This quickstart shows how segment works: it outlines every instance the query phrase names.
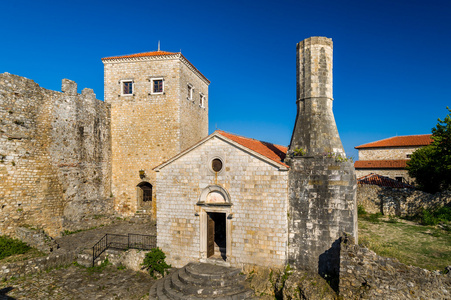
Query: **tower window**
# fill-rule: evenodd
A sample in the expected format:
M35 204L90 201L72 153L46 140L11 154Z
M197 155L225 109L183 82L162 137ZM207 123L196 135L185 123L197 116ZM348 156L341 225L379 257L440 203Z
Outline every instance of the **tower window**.
M131 80L123 80L122 82L121 80L122 87L121 94L124 95L133 95L133 81Z
M194 89L192 85L190 84L188 84L187 89L188 92L187 99L192 101L193 99L193 89Z
M152 84L152 94L162 94L164 91L164 82L163 78L154 78L151 80Z
M200 101L199 105L202 109L203 108L205 107L205 97L201 92L200 94Z

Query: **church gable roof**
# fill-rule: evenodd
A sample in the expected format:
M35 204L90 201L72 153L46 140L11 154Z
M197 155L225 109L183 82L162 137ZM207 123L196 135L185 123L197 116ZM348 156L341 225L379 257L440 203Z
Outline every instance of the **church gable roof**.
M244 137L218 130L191 147L183 151L167 161L155 167L154 170L157 171L184 155L190 152L214 137L220 138L220 139L262 159L263 160L283 170L287 170L290 167L283 162L288 148L283 146Z
M266 142L245 137L233 134L218 130L217 132L221 135L241 145L262 155L270 159L275 162L279 163L287 167L289 166L282 162L285 158L288 148L284 146L274 144Z

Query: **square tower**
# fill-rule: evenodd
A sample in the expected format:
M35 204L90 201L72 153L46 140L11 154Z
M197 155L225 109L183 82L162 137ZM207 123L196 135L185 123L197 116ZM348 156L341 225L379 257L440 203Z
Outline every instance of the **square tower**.
M197 142L208 135L208 88L210 81L191 64L182 54L163 51L155 51L130 55L103 58L104 72L105 101L111 105L112 193L115 198L115 210L125 216L129 216L139 211L155 213L155 174L151 169Z

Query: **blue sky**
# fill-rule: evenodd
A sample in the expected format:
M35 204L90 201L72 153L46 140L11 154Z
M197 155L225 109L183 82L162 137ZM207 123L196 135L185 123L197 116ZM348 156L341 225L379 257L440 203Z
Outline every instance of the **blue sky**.
M103 99L103 70L102 57L136 53L156 50L159 39L163 50L174 52L181 51L211 82L209 93L210 132L217 128L234 133L283 145L289 144L296 114L296 43L311 36L324 36L334 39L334 111L339 133L348 156L358 157L354 146L397 135L426 134L447 114L446 105L451 106L451 62L449 53L451 48L451 1L445 0L384 0L258 1L152 1L27 1L2 1L0 13L1 26L0 73L7 72L32 79L42 87L60 91L62 78L67 78L78 82L79 91L86 87L93 89L99 99Z

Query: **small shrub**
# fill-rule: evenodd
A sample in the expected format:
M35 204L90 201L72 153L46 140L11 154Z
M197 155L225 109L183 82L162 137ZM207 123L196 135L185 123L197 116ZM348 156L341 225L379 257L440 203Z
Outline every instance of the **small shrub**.
M366 210L365 209L362 205L358 205L357 209L358 215L358 216L362 216L367 214Z
M152 248L146 255L143 261L142 266L149 271L150 275L155 279L156 279L155 271L159 273L164 276L167 271L167 269L171 268L171 265L168 265L165 261L166 256L163 251L159 248Z
M436 225L440 223L445 223L445 224L451 221L451 207L442 207L435 210L428 209L424 209L419 216L421 225L432 225L432 226Z
M306 149L300 148L296 148L292 151L294 152L294 156L303 156L307 154L307 153Z
M32 248L26 244L19 240L15 239L5 236L0 236L0 259L1 259L17 254L23 254L27 252Z
M106 257L104 261L102 261L100 265L96 265L92 267L88 267L87 269L88 273L95 273L93 272L99 273L103 271L107 266L111 265L111 264L108 259L108 257Z

